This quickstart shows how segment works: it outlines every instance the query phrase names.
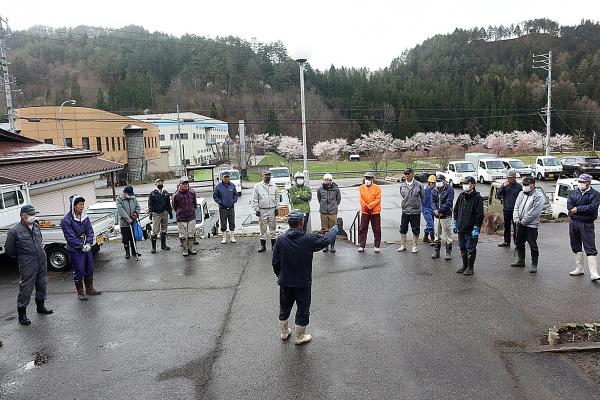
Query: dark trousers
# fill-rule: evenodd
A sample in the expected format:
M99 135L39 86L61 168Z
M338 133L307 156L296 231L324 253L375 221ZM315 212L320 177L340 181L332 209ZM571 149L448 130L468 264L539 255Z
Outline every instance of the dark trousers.
M130 226L129 227L125 227L121 226L120 228L122 239L122 243L125 245L129 245L131 249L132 252L137 251L137 248L132 234L132 230Z
M235 214L234 207L228 208L230 209L224 208L219 208L220 223L221 227L221 232L227 231L227 225L229 225L229 231L234 232L235 228Z
M69 255L71 264L73 269L73 273L74 281L81 282L84 277L88 278L93 276L93 256L91 251L86 253L82 251L69 251Z
M411 225L411 229L414 236L418 237L420 233L420 214L407 214L403 213L401 217L400 230L400 234L407 234L409 224Z
M309 323L310 308L311 300L311 286L304 287L280 287L280 307L279 320L284 321L288 319L292 308L295 302L297 307L295 318L295 325L302 326L307 326Z
M306 213L304 217L304 224L303 231L306 232L307 232L309 219L310 215L309 213Z
M514 222L513 221L513 213L514 209L510 209L510 210L505 209L503 210L504 222L504 243L510 244L511 242L511 228L514 233L515 237L516 235L516 227ZM515 239L515 244L516 242L516 237Z
M459 246L462 253L476 253L476 249L478 242L478 238L473 237L471 232L458 232Z
M41 262L34 262L23 265L19 264L20 275L19 290L17 301L17 307L19 308L28 306L34 287L36 291L35 300L38 301L44 301L46 298L46 288L47 268L45 260Z
M570 243L573 253L577 253L582 251L582 246L587 256L596 256L597 252L595 242L595 231L594 222L588 223L569 219L569 231Z
M537 243L538 233L538 229L525 226L520 224L515 224L515 242L517 250L524 251L525 249L525 243L528 243L530 248L532 259L536 259L539 255L539 251Z
M381 223L380 214L368 214L362 213L361 216L359 231L359 246L365 248L366 242L368 232L369 222L371 223L371 227L373 231L374 237L374 247L379 248L381 243Z

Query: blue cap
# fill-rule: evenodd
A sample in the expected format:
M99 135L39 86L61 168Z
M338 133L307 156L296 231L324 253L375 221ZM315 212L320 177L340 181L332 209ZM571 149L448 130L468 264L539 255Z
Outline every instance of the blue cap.
M21 207L20 213L22 214L24 213L30 215L35 215L36 213L36 212L35 208L31 205L25 205Z
M297 221L303 220L305 216L304 212L303 212L299 210L292 210L288 215L288 223L299 222Z

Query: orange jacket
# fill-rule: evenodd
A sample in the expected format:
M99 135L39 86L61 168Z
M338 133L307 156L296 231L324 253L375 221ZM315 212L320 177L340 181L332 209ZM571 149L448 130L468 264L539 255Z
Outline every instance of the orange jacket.
M370 187L364 184L360 186L359 190L360 194L360 199L361 213L368 214L380 214L381 210L381 189L378 185L373 183Z

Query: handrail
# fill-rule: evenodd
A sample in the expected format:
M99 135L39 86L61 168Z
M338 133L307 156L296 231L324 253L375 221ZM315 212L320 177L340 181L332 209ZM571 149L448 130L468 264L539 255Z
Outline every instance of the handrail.
M357 211L349 230L350 232L350 243L351 241L354 245L358 244L358 233L360 222L360 211Z

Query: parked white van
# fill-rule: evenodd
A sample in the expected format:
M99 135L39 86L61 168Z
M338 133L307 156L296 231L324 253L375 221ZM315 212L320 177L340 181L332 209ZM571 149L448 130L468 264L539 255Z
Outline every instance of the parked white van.
M565 179L558 179L556 185L555 190L552 201L552 214L554 218L565 218L568 216L567 201L568 196L570 191L575 189L578 184L578 178L567 178ZM594 189L600 191L600 181L592 180L591 185Z

